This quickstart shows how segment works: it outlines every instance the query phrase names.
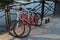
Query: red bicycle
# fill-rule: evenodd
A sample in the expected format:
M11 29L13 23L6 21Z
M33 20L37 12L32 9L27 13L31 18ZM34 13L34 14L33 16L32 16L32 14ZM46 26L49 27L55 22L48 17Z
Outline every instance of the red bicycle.
M31 29L31 26L30 25L34 26L38 26L39 24L39 27L42 23L41 17L39 13L35 13L35 9L27 8L28 11L25 11L21 6L20 11L22 8L22 13L20 19L20 21L18 16L19 14L17 12L17 17L18 17L16 22L12 25L14 34L18 37L21 38L27 37L30 33ZM25 13L26 12L28 13ZM19 30L18 31L18 29L19 29Z
M38 26L38 25L41 25L42 23L39 13L36 13L34 12L35 9L33 9L31 10L31 8L27 8L28 10L31 10L31 11L24 11L23 8L21 8L22 9L22 14L21 14L21 17L20 20L18 20L15 22L15 24L13 24L13 31L16 36L20 38L24 38L24 37L27 37L30 34L30 31L31 31L31 26L30 25L32 25L32 26ZM22 32L23 34L22 35L18 34L18 31L22 29ZM17 29L18 28L20 27L20 29L19 30ZM25 12L27 12L27 14ZM21 33L20 31L19 33ZM17 32L16 29L17 29ZM40 22L39 22L40 21ZM39 22L39 23L38 22Z
M27 16L25 12L24 14L24 10L22 10L22 21L26 20L30 25L37 26L39 25L39 27L42 23L41 17L39 13L35 13L35 9L27 8L28 12L27 14L28 14ZM31 10L31 11L30 12L30 10ZM30 14L29 15L29 13L30 13Z

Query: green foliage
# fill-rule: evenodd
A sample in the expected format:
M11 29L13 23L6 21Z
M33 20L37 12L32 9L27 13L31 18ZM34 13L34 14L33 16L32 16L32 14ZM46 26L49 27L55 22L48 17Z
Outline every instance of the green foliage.
M29 2L31 0L26 0Z
M3 5L7 5L14 2L14 0L0 0L0 4Z

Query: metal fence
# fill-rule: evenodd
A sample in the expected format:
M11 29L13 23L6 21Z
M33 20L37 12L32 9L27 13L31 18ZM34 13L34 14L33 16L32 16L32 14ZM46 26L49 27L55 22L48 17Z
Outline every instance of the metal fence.
M47 16L48 13L50 15L51 12L53 14L55 15L56 1L50 0L50 1L42 0L39 5L37 5L34 8L38 8L36 9L36 12L38 12L38 9L41 15L42 18L44 17ZM0 24L0 29L3 30L1 27L3 27L4 26L4 28L6 29L5 27L6 27L6 21L4 16L6 16L5 12L3 12L3 15L2 16L0 16L0 20L1 20L1 18L3 18L4 17L4 19L3 19L5 22L3 22L3 24ZM10 14L12 20L13 19L12 17L15 17L16 18L16 12L15 13L14 12L12 13L11 11ZM0 12L5 11L1 9ZM17 11L13 9L14 11ZM12 6L13 8L14 6ZM31 4L33 4L31 3ZM37 2L38 3L38 2ZM42 5L41 5L42 4ZM53 5L54 5L54 6ZM1 8L1 7L0 7ZM40 10L39 9L40 9ZM40 11L41 11L41 12ZM8 17L8 16L7 16ZM8 20L8 19L7 20Z

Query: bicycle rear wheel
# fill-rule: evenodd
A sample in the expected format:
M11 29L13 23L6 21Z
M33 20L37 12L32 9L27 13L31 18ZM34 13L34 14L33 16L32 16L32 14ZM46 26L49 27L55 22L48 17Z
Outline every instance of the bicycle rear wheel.
M31 28L28 22L25 21L25 31L23 35L22 36L23 38L28 36L30 34L31 30Z
M36 13L35 16L35 25L40 26L41 26L42 22L42 21L41 17L39 13Z
M34 14L34 24L32 25L37 26L41 26L42 22L42 21L41 17L39 13L31 13L30 17L32 17Z

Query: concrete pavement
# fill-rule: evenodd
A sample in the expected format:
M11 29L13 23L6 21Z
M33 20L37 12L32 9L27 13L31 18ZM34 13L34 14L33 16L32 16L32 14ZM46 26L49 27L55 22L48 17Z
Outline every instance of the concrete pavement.
M29 36L25 38L19 38L21 39L15 38L11 36L7 33L6 33L2 35L0 35L0 40L4 40L2 39L7 40L60 40L60 18L56 17L50 17L50 22L46 24L44 23L43 22L42 26L36 27L32 27L32 30Z

